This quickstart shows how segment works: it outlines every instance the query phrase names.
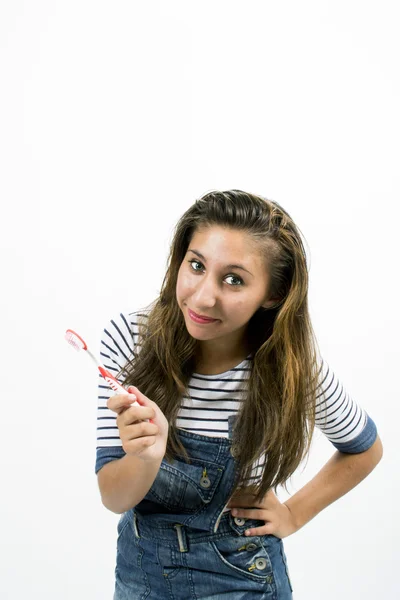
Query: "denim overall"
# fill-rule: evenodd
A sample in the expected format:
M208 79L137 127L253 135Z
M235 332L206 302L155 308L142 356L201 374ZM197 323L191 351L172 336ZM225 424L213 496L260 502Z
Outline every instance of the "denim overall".
M117 529L118 533L114 600L141 600L145 599L164 600L245 600L249 599L272 600L292 600L292 589L282 540L274 535L244 536L245 529L264 525L264 521L234 517L228 512L222 514L233 492L235 477L235 450L232 446L232 430L236 414L228 418L229 438L204 436L180 429L177 432L192 461L188 465L182 456L176 455L172 464L163 460L156 478L144 499L121 516Z

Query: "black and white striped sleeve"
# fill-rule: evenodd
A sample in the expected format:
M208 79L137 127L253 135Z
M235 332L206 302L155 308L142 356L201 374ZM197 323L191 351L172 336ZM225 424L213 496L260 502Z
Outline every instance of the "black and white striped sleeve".
M325 360L321 359L320 367L319 388L317 392L316 413L316 425L339 451L346 453L358 453L366 451L375 442L377 435L377 429L375 423L365 410L350 397L343 385Z
M107 408L107 400L116 393L99 373L98 388L97 425L97 440L95 474L108 462L125 456L116 421L116 413ZM133 350L135 343L129 314L120 313L117 317L110 320L106 325L101 336L100 351L100 360L106 369L110 371L122 385L122 377L117 375L121 369L133 356Z

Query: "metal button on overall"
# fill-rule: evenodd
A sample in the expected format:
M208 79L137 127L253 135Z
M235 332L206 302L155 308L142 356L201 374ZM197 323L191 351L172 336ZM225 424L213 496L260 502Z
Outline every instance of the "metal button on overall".
M210 479L207 477L202 477L200 480L200 485L204 488L209 488L211 484Z
M207 475L207 470L205 467L203 470L202 476L200 480L200 483L201 487L205 488L209 488L211 484L211 482L208 476Z
M234 520L235 524L239 526L241 526L245 523L246 519L237 517L235 517Z
M256 568L260 570L266 569L267 563L266 559L262 558L257 558L255 562Z
M253 543L249 543L246 547L246 550L251 551L255 550L257 549L257 545Z

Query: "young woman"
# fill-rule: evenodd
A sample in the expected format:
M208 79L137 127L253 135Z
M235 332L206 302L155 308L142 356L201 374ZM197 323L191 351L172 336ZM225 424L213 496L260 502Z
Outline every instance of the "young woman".
M291 600L292 590L282 539L300 529L321 510L354 487L376 466L383 452L374 422L362 407L353 401L319 352L308 312L308 274L306 257L299 230L287 212L276 202L238 190L208 192L186 211L176 226L165 277L159 297L145 309L121 314L107 324L102 337L101 352L105 364L131 394L117 395L99 380L97 473L103 505L120 516L118 531L114 600L155 599L248 599ZM282 504L275 494L278 486L285 484L308 453L315 425L326 435L337 451L315 478ZM141 406L131 406L135 397Z

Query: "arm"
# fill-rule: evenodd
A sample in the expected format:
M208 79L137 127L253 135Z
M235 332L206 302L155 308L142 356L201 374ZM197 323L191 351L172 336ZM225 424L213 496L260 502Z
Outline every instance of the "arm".
M321 359L320 384L316 408L316 425L326 436L336 448L336 452L311 481L284 503L291 511L295 524L299 528L308 522L322 510L359 484L375 467L381 459L383 452L382 444L377 432L376 425L364 409L353 400L328 363Z
M240 491L238 495L234 495L227 506L232 509L232 515L248 519L259 519L265 521L265 525L249 529L247 535L257 535L272 534L280 538L286 537L294 533L318 514L322 510L356 486L372 471L381 459L383 452L382 444L378 435L371 448L356 454L347 454L337 451L311 481L304 486L285 502L281 504L271 488L260 502L255 502L252 491Z
M110 461L101 468L97 475L100 492L103 505L111 511L117 514L122 514L138 504L144 498L151 487L158 473L162 460L162 458L153 462L146 462L132 455L127 455L119 459Z
M317 515L322 510L341 497L357 485L374 469L381 459L383 454L383 446L378 435L373 445L366 451L355 454L347 454L337 451L317 474L313 479L287 500L284 504L289 509L297 529L299 529Z
M111 387L106 384L99 374L98 396L98 446L96 452L96 464L95 469L102 502L105 507L116 514L121 514L136 505L144 498L154 482L162 462L162 458L144 461L133 454L126 454L124 450L117 421L119 413L127 408L124 404L118 405L118 399ZM140 310L132 313L121 313L117 315L107 323L102 334L99 354L103 357L104 366L116 376L133 356L139 333L138 324L142 314ZM161 416L159 416L157 422L164 431L165 426ZM122 386L123 382L122 377L117 377ZM154 452L154 445L147 452ZM114 441L117 436L119 440L114 445Z
M285 502L281 504L271 488L260 502L255 501L252 492L241 492L233 497L228 504L229 508L239 507L236 512L232 511L235 516L265 520L266 524L261 527L251 528L248 535L257 535L272 534L282 538L294 533L313 518L322 510L356 486L371 472L382 458L383 450L375 423L362 407L354 402L327 363L323 361L320 371L321 380L319 389L315 423L336 448L335 453L313 479ZM242 508L248 506L258 507L252 509Z

